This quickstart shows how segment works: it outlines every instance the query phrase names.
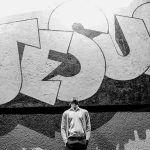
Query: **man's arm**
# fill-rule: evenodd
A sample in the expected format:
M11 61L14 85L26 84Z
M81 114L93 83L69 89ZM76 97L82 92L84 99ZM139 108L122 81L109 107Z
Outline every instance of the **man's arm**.
M88 140L88 142L91 134L91 126L90 117L88 111L85 112L86 126L86 140Z
M63 113L62 117L61 126L61 133L63 140L66 145L67 142L67 137L66 133L67 127L67 117L66 113Z

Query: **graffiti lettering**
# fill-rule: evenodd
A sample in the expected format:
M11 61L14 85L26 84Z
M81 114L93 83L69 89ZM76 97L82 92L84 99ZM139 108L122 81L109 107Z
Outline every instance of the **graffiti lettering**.
M112 43L112 36L108 34L106 35L102 35L95 38L94 39L102 49L106 58L106 65L107 63L106 72L106 76L116 80L128 80L133 79L139 76L144 73L147 69L150 63L150 50L149 52L150 44L150 39L146 29L142 20L140 19L131 18L122 16L116 16L116 19L118 23L124 34L125 39L126 39L128 44L124 47L127 51L128 55L124 57L117 54L115 48L114 44L114 40Z
M21 78L20 63L18 53L20 54L20 59L23 52L19 51L18 52L19 43L17 46L17 42L19 42L35 46L39 46L38 35L37 24L37 20L35 19L31 20L27 20L18 22L14 22L0 25L0 35L1 33L0 40L0 104L6 103L7 102L14 98L19 92L21 87Z
M78 34L74 34L72 38L72 33L68 32L68 33L64 32L40 30L41 44L42 49L38 51L36 47L26 46L22 62L23 72L24 77L23 80L23 85L21 91L21 93L28 95L43 101L50 104L54 104L56 99L57 94L59 99L65 101L69 101L73 97L77 97L81 100L89 97L95 93L98 89L103 79L104 74L105 70L105 62L102 54L99 50L98 46L89 39L83 36ZM69 52L71 55L76 57L82 65L81 66L81 70L76 72L77 65L74 65L72 69L67 71L66 63L62 64L62 63L58 61L58 56L54 59L56 52L49 51L49 49L55 49L55 51L66 53ZM77 75L69 77L68 73L72 74L72 73ZM47 57L49 54L49 58L54 58L49 60ZM70 38L72 42L69 44ZM93 84L93 88L89 87ZM69 50L68 48L69 45Z
M92 38L99 35L99 33L107 33L108 31L108 23L106 18L102 11L96 8L97 7L88 1L84 0L82 1L69 1L65 3L64 3L55 9L51 14L49 18L48 27L49 29L54 30L73 31L75 31L83 35L85 35L88 37ZM95 33L90 33L93 31Z
M60 80L56 80L53 78L52 80L46 81L42 81L44 77L45 77L61 64L60 63L60 62L48 59L49 50L52 49L59 51L66 53L71 36L71 33L59 32L55 32L44 30L40 30L40 35L41 49L38 49L34 47L28 46L26 46L24 54L24 57L22 61L23 72L24 78L23 77L24 82L22 87L21 92L22 93L42 101L50 104L54 104L58 93L60 84Z
M96 93L96 92L99 88L103 79L105 71L105 61L102 53L99 49L99 48L93 41L86 37L77 33L74 33L71 44L70 43L69 53L70 53L76 57L79 61L81 65L81 68L80 73L72 77L68 77L68 78L62 76L58 76L54 79L61 80L61 84L60 89L58 96L58 99L65 101L69 101L73 98L71 97L76 97L80 100L82 100L88 98L94 94Z
M60 65L47 76L42 80L44 81L50 79L58 75L60 75L66 77L70 77L75 75L79 73L81 68L80 62L79 62L77 58L70 54L69 53L65 54L60 52L55 52L57 51L50 50L49 55L49 57L48 58L52 60L62 62Z
M79 5L74 0L61 5L51 13L48 23L48 29L39 29L37 19L14 22L0 25L0 44L0 94L0 104L3 104L15 98L19 92L49 104L54 105L57 99L68 102L74 97L77 97L80 101L88 98L95 94L99 88L103 80L104 75L115 80L131 80L143 74L149 74L150 59L150 28L149 30L150 23L144 10L149 11L150 4L149 3L139 6L133 13L132 17L127 16L115 15L113 19L113 28L109 26L109 22L103 12L96 9L91 5L84 7L85 3L84 2ZM93 19L95 15L100 19ZM77 10L81 14L77 16ZM90 17L87 19L87 15ZM89 11L91 8L92 12Z
M137 8L133 13L133 17L143 19L144 23L145 26L148 32L150 38L150 24L149 15L147 14L150 14L150 3L145 3L143 4L138 7ZM144 73L150 75L150 69L149 69Z

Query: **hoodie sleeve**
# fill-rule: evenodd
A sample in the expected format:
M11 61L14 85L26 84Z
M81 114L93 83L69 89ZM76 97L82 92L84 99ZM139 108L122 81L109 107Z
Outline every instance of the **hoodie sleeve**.
M86 126L86 140L90 140L89 139L91 135L91 126L90 117L88 111L85 112Z
M61 125L61 133L63 140L66 145L67 141L67 114L64 112L62 116Z

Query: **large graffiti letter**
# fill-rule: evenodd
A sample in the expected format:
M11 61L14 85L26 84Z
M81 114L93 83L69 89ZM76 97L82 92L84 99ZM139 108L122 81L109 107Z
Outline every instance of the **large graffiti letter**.
M145 26L149 34L149 38L150 36L150 21L149 17L150 11L150 3L147 3L143 4L138 7L137 8L134 12L133 15L133 17L143 19L143 20L145 24ZM149 69L144 73L150 75L150 69ZM150 67L150 64L149 65Z
M107 69L106 70L106 75L111 78L117 80L128 80L133 79L137 77L146 71L150 63L150 50L149 52L150 46L150 39L147 31L144 25L143 20L121 16L116 16L116 23L118 24L114 24L120 29L120 34L125 34L121 36L118 36L119 33L115 34L115 35L117 39L117 43L122 42L119 46L122 47L124 52L126 51L128 55L123 57L117 54L114 45L112 42L112 37L109 35L102 35L94 39L100 46L102 49L106 58ZM119 31L114 31L117 32Z
M93 95L98 89L103 79L104 74L105 70L105 63L104 58L99 48L93 41L86 37L77 33L69 32L54 31L44 30L40 30L41 44L42 50L30 46L26 46L22 63L24 79L24 83L21 91L22 93L38 99L42 101L50 104L54 104L56 99L57 98L64 101L70 101L74 97L78 97L79 101L85 99Z
M39 31L40 35L41 49L38 49L34 47L28 46L26 46L22 63L24 79L23 86L22 85L21 93L25 94L32 97L49 104L54 105L57 97L60 85L61 80L57 80L51 79L52 75L50 78L44 80L44 79L49 73L53 74L52 72L61 64L61 60L57 62L58 58L48 59L49 53L49 52L53 51L52 57L56 57L54 52L56 51L57 53L57 58L58 56L58 52L65 53L67 52L69 43L72 33L66 32L62 32L46 30L41 30ZM54 76L56 75L54 72Z
M21 70L19 59L19 57L21 62L21 60L23 52L20 51L20 43L24 43L26 44L35 46L39 46L37 22L36 18L32 20L18 21L19 22L8 23L0 25L0 104L6 103L7 102L11 100L17 95L20 90L22 81L21 80L21 73L20 68ZM23 46L22 49L23 51Z
M60 76L55 77L54 79L61 80L60 91L59 89L58 100L69 101L74 97L77 97L80 101L90 97L96 93L102 82L105 72L105 63L104 56L101 50L94 41L90 40L103 33L108 33L108 25L105 17L103 13L97 9L94 5L89 2L83 1L82 2L76 1L69 1L64 3L55 9L50 16L48 26L49 30L59 30L69 32L74 32L70 46L68 50L68 53L74 56L79 62L81 66L81 69L79 73L71 77L66 77L64 74ZM78 63L76 63L76 67L78 69L74 69L74 73L79 71ZM57 70L54 71L57 72Z
M99 88L103 79L105 71L105 63L103 55L99 49L99 48L93 41L86 37L77 33L74 33L70 45L68 52L74 56L78 59L81 65L81 69L79 73L74 76L70 77L61 76L57 76L53 79L61 80L61 84L58 96L58 99L65 101L69 101L73 98L71 97L76 97L80 100L83 100L90 97L91 96L96 93L96 92Z

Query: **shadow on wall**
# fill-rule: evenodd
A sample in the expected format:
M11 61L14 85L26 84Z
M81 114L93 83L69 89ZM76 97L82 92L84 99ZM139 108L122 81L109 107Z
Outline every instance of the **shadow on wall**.
M131 113L119 112L114 115L113 113L101 113L91 114L92 129L92 133L88 148L88 150L95 150L96 148L106 150L129 150L129 148L133 147L133 150L135 150L135 144L143 143L143 147L148 146L150 142L148 138L150 132L147 132L147 141L144 141L146 137L146 130L149 129L150 123L150 113L143 113L145 112L137 113ZM61 137L60 130L60 123L61 115L57 115L53 116L49 115L43 115L29 115L28 117L24 115L21 118L21 115L15 115L19 117L27 123L23 125L19 124L11 131L5 135L1 135L0 140L0 144L1 150L19 150L22 148L35 148L39 147L45 150L59 150L64 148L64 144ZM9 115L9 119L14 115ZM54 125L54 120L57 122ZM42 122L40 127L39 122ZM96 118L96 115L100 116ZM47 119L45 119L49 117L48 116L52 116ZM35 118L32 121L31 118ZM52 118L54 119L52 124ZM5 131L2 128L1 131ZM109 119L112 117L111 121ZM43 121L41 121L42 119L43 117Z
M146 130L149 129L150 129L150 114L149 112L129 113L124 113L118 112L112 119L103 126L96 130L95 133L95 138L97 142L99 148L102 149L104 148L108 150L116 149L117 144L119 144L119 150L127 150L125 149L124 148L124 144L126 144L131 140L136 140L135 137L135 130L136 130L138 134L140 139L144 140L146 137ZM109 147L107 146L110 145Z

